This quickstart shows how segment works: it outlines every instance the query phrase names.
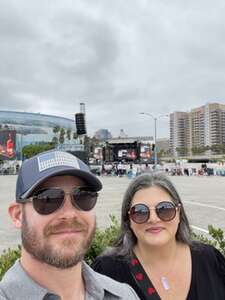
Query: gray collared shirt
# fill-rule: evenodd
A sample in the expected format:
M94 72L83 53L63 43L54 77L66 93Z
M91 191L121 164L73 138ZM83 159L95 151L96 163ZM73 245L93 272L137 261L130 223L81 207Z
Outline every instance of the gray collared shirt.
M37 283L32 280L22 267L18 259L15 264L7 271L0 283L0 300L56 300L60 300L60 297L53 293L42 287ZM83 262L82 269L82 275L84 279L85 283L86 296L84 300L116 300L120 299L127 300L137 300L139 299L133 290L129 285L120 283L106 276L99 274L91 269L85 262Z

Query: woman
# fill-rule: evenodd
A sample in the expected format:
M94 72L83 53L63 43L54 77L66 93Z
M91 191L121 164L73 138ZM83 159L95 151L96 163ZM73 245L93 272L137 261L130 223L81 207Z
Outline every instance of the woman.
M134 179L129 186L125 194L122 206L121 233L114 247L109 251L95 260L93 267L96 271L111 277L121 282L125 282L131 285L141 299L181 300L185 299L190 300L225 300L225 259L220 252L213 247L192 241L190 235L190 229L187 217L181 200L175 188L169 179L163 173L154 173L152 174L144 174Z

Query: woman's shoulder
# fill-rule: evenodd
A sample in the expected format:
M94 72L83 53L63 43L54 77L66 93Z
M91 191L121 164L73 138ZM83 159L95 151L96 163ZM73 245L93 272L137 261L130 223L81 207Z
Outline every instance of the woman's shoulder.
M197 242L192 245L191 249L192 257L195 261L197 263L211 269L212 268L224 278L224 283L225 281L225 258L219 250L214 247L214 246L202 243L197 243Z
M127 282L127 277L129 277L129 266L126 258L121 256L107 255L102 255L104 256L100 256L95 259L92 265L92 268L97 272L105 275L122 282Z
M110 255L100 255L102 256L98 256L94 261L92 265L93 269L98 271L100 269L109 269L113 268L113 269L117 268L121 266L122 268L127 263L127 259L126 258L122 256Z
M199 242L194 242L191 246L191 251L193 255L199 256L204 258L215 259L219 256L220 257L222 257L222 259L225 259L221 252L212 245Z

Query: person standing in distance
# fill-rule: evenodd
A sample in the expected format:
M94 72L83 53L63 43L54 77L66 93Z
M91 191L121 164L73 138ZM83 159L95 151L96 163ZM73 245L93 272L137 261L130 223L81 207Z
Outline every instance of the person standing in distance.
M119 283L107 277L94 272L83 260L94 236L96 224L95 214L93 209L96 203L98 194L102 187L101 181L90 172L87 165L71 154L65 152L53 150L42 153L24 162L21 167L17 180L16 191L16 201L9 206L9 213L16 228L21 229L22 248L21 257L6 273L0 283L0 299L15 300L60 300L89 300L138 299L134 291L128 285Z

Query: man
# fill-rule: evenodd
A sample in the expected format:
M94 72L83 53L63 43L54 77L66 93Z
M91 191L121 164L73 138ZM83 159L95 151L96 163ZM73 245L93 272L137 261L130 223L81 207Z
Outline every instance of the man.
M42 153L24 162L19 172L16 189L16 201L9 206L9 213L16 228L21 229L22 247L21 259L17 261L5 275L0 283L0 299L17 300L51 300L60 299L64 300L117 299L138 299L135 293L129 286L112 280L93 271L83 260L84 256L92 241L95 230L95 215L93 209L96 203L98 192L102 187L101 181L90 172L87 165L74 156L68 153L54 150Z

